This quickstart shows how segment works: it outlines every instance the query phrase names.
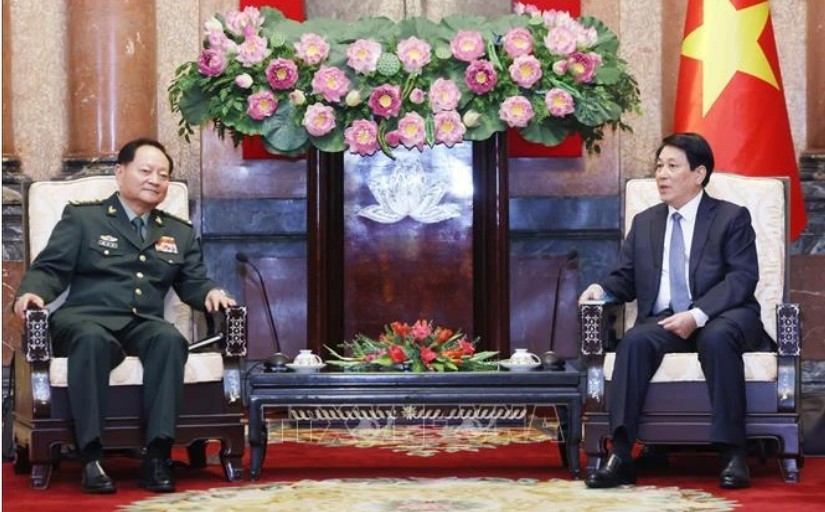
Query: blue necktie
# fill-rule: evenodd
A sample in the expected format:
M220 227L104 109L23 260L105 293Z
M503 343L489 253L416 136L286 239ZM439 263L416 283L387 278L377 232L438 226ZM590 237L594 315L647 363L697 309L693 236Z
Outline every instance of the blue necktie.
M686 311L690 308L690 299L685 272L685 248L683 235L680 221L682 217L677 211L672 214L673 223L670 246L669 259L669 270L671 301L671 307L675 313Z
M137 216L131 220L132 225L133 224L135 230L139 237L140 242L142 243L145 241L144 232L143 234L144 222L141 216Z

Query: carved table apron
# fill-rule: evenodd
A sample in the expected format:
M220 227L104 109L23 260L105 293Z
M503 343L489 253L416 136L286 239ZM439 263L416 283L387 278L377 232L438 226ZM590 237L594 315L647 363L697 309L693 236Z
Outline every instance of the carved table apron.
M259 477L266 453L268 434L264 408L270 407L312 406L411 405L516 405L563 405L566 418L559 417L569 466L572 476L577 479L580 474L579 449L581 438L581 416L584 375L569 364L563 371L497 372L429 372L425 373L383 372L356 373L328 372L302 374L290 372L282 373L253 372L248 379L249 435L251 458L250 476L253 480Z

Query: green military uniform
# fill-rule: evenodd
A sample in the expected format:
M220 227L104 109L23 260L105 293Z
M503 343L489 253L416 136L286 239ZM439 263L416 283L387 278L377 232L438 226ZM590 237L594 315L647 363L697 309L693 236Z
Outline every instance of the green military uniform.
M154 209L150 214L143 243L131 223L116 193L102 201L67 205L45 248L37 257L24 277L16 295L35 293L49 303L70 285L67 301L50 316L55 353L68 355L68 390L79 448L102 438L110 371L128 355L138 355L144 367L144 414L147 421L146 443L157 439L173 439L175 422L183 390L183 369L188 355L185 338L163 317L164 299L171 286L189 306L203 311L206 294L219 285L207 277L199 242L190 224L161 210Z

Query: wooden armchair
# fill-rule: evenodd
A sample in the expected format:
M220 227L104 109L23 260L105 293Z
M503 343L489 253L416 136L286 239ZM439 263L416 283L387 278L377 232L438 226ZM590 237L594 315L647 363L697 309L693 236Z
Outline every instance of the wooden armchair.
M771 440L777 443L782 476L786 482L798 482L803 459L800 449L800 311L798 305L787 303L789 295L788 180L779 178L752 178L714 171L707 189L709 195L748 207L756 235L760 275L756 291L766 332L777 342L778 352L750 352L744 355L747 402L746 433L749 440ZM710 401L697 353L667 354L651 382L639 424L639 441L648 445L684 445L707 444L710 437ZM605 399L610 384L614 358L612 349L623 331L633 324L636 314L635 303L623 306L600 303L590 303L580 306L581 334L581 354L587 371L583 429L589 471L595 471L605 462L608 454L606 443L611 434ZM626 186L624 214L625 228L629 229L634 214L660 201L654 179L630 179Z
M227 480L239 480L243 474L241 462L245 444L240 367L247 350L246 307L232 307L208 320L212 331L204 343L193 343L185 370L184 398L177 424L175 443L187 446L190 463L194 468L206 465L206 440L221 440L220 458ZM14 468L17 473L31 473L31 486L38 489L48 488L52 469L58 465L65 445L74 445L74 432L66 387L67 359L53 356L49 333L48 314L64 300L61 296L44 310L27 310L21 354L14 355L14 380L13 437L16 447ZM106 198L117 189L114 176L94 176L74 180L35 182L28 188L25 201L28 262L43 249L67 202ZM105 449L138 450L144 446L144 427L141 417L141 400L142 369L138 357L128 357L111 373L109 406L104 435ZM192 311L171 290L165 304L165 315L189 340L193 339ZM188 218L188 192L185 183L171 182L166 200L159 207L179 217Z

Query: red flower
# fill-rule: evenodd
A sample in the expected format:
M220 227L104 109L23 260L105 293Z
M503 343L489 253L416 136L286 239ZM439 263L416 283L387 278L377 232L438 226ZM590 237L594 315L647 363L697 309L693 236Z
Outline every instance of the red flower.
M402 338L406 338L406 336L410 333L411 327L407 323L403 323L396 321L391 324L391 328L395 334Z
M453 335L453 331L449 329L441 328L436 329L436 345L440 345L444 343L450 339Z
M428 364L437 358L438 354L429 348L423 346L420 351L421 360L426 364Z
M475 346L471 343L465 338L462 338L459 342L459 346L465 355L472 356L475 352Z
M407 357L406 353L402 347L398 345L393 345L389 348L388 353L390 357L394 363L402 363L406 361Z

